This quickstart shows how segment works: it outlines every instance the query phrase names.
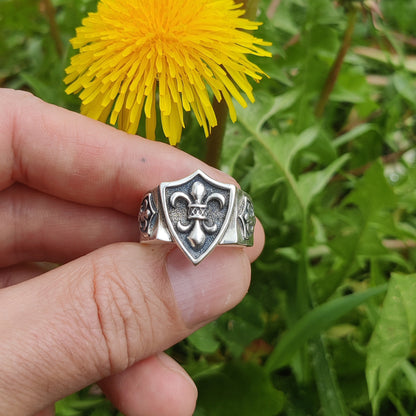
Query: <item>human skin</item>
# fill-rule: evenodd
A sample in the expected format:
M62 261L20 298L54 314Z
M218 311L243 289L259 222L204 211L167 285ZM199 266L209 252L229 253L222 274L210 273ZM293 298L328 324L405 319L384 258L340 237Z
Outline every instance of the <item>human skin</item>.
M49 416L54 414L54 402L96 381L113 403L127 416L185 416L193 414L197 396L195 384L181 367L163 351L239 303L247 292L250 280L250 263L260 254L264 241L264 233L258 221L255 230L255 244L252 248L218 247L196 267L173 245L167 244L138 245L137 215L139 202L145 193L163 181L172 181L185 177L199 168L221 182L236 183L227 175L170 146L126 134L104 124L46 103L25 92L0 89L0 414ZM47 270L39 262L57 263L61 266Z

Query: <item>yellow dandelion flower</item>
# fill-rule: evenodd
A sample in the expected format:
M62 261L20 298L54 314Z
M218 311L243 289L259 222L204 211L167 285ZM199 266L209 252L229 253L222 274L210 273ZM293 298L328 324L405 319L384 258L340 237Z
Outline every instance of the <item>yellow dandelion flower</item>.
M154 140L158 106L163 130L172 145L179 142L184 125L184 111L193 111L206 136L217 123L210 98L211 94L220 102L223 98L229 107L231 120L237 120L232 98L245 108L247 104L240 90L253 102L252 88L246 76L258 81L264 74L259 67L248 60L246 54L270 57L270 53L260 47L271 45L248 32L257 29L260 24L243 18L244 10L232 0L100 0L96 13L91 13L82 21L83 25L77 29L75 38L71 40L72 46L80 52L71 59L71 64L66 70L67 94L78 93L82 101L81 112L92 118L110 123L132 134L136 134L143 111L146 118L146 137Z

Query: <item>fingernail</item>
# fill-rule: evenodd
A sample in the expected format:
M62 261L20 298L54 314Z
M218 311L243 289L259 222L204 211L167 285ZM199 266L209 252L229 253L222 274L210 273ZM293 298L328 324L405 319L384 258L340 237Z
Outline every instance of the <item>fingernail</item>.
M168 370L176 373L179 374L192 384L193 388L195 388L195 384L194 383L188 374L173 358L162 352L163 353L160 353L155 356L159 361L162 365L164 367Z
M175 249L167 256L167 270L175 296L177 305L182 315L183 321L189 328L205 322L210 321L239 303L247 292L250 280L250 263L246 254L241 248L222 247L217 249L195 267L180 250Z

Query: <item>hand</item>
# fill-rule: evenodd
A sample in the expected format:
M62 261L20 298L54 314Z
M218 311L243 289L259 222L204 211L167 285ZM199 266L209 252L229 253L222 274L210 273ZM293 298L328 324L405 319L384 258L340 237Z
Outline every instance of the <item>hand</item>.
M194 410L197 392L193 382L180 366L161 352L237 304L246 293L250 279L250 264L261 251L264 235L260 225L256 226L254 248L218 248L196 268L177 248L165 244L137 245L138 229L136 216L142 195L163 181L171 181L188 175L201 166L214 179L230 182L230 178L186 154L166 145L131 136L98 122L45 103L27 93L0 89L0 341L0 415L51 415L55 401L96 381L113 403L126 415L190 416ZM64 265L45 272L39 262L52 262Z

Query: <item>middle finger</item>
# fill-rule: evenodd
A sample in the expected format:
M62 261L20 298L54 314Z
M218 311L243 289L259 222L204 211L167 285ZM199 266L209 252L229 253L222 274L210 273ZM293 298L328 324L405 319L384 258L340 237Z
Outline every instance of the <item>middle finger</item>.
M62 200L52 196L41 193L25 186L16 184L0 193L0 218L2 218L2 231L0 235L0 268L23 262L34 261L45 261L63 263L74 259L105 245L117 242L123 242L138 241L138 230L136 218L108 208L93 207Z

